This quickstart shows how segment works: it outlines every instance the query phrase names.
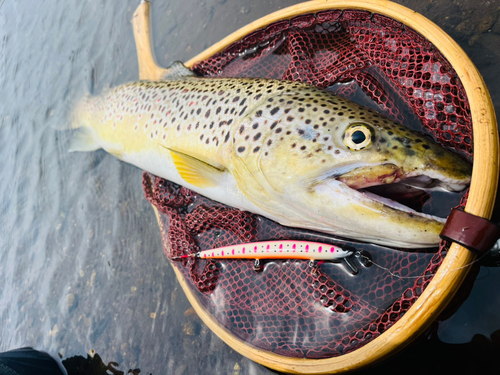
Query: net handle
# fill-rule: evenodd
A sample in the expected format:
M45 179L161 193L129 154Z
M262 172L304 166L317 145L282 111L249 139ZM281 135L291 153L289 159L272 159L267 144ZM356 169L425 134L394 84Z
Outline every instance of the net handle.
M496 194L499 174L499 156L498 131L494 109L489 93L481 76L477 69L459 45L438 26L423 16L401 5L385 0L314 0L280 10L251 23L230 35L185 63L190 68L199 60L204 60L221 51L250 33L279 20L289 19L302 14L313 13L335 9L363 10L384 15L404 24L422 35L436 47L454 68L464 87L469 101L473 126L474 161L471 186L465 211L477 216L489 219L492 213ZM178 270L173 266L178 279L188 299L206 325L236 351L249 358L273 369L290 373L322 374L351 371L379 362L405 347L434 321L453 297L467 274L470 265L477 256L454 242L435 276L420 297L401 319L376 339L353 352L335 358L312 360L297 359L274 354L251 346L232 335L210 315L206 313ZM160 79L165 70L157 65L151 46L149 2L143 1L137 9L132 20L138 55L140 79L151 80Z
M142 80L160 80L166 70L158 65L154 52L152 38L150 31L150 2L143 0L134 13L131 21L133 26L136 47L138 59L139 73L139 78Z

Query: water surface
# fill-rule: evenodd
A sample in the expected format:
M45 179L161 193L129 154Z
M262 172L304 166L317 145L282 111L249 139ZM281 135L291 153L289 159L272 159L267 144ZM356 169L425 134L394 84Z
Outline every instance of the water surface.
M0 351L31 346L65 358L95 350L105 362L116 361L122 370L140 368L144 374L269 374L273 372L235 353L211 332L194 314L162 252L159 231L152 209L143 196L140 170L121 162L102 151L90 153L67 153L70 132L54 130L65 127L72 104L87 90L98 93L104 88L137 79L138 71L132 28L130 21L139 1L56 1L0 0L0 179ZM240 27L270 12L299 1L255 1L195 0L171 1L157 0L152 3L153 34L157 59L163 67L175 60L185 61ZM397 367L401 358L411 360L415 351L431 360L414 366L414 370L425 369L428 373L461 361L459 344L470 342L474 335L483 335L486 342L500 327L499 268L482 267L470 296L452 317L441 323L433 339L408 349L382 366L386 369ZM500 108L500 77L497 73L500 56L500 22L497 1L436 0L425 2L405 0L400 2L433 20L458 41L478 67L490 89L496 108ZM480 356L467 360L482 368L495 358ZM458 354L438 358L434 354L437 337L439 350ZM477 336L471 348L478 348Z

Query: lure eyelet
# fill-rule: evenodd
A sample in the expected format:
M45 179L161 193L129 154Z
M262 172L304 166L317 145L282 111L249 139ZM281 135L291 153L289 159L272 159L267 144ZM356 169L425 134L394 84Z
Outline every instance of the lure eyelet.
M354 151L359 151L364 149L371 144L373 134L373 130L368 126L364 124L350 124L346 129L343 136L344 143L349 150Z

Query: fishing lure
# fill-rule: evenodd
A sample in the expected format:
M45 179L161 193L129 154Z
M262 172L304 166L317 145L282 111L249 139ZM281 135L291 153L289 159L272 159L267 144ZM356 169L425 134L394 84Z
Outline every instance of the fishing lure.
M172 260L177 260L189 258L228 259L255 259L254 268L260 271L260 259L303 259L310 260L312 265L316 261L329 261L343 259L353 254L353 251L347 251L337 246L321 243L302 241L285 240L283 241L270 241L247 243L232 245L180 256L172 257Z

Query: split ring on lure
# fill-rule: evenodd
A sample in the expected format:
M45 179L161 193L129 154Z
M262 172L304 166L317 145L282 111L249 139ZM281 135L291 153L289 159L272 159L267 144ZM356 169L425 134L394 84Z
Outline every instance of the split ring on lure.
M176 260L193 257L198 258L227 259L256 259L256 269L260 268L259 259L307 259L311 261L321 261L342 259L351 255L354 252L344 250L339 247L322 243L302 241L285 240L283 241L270 241L246 243L206 250L195 253L170 258Z

